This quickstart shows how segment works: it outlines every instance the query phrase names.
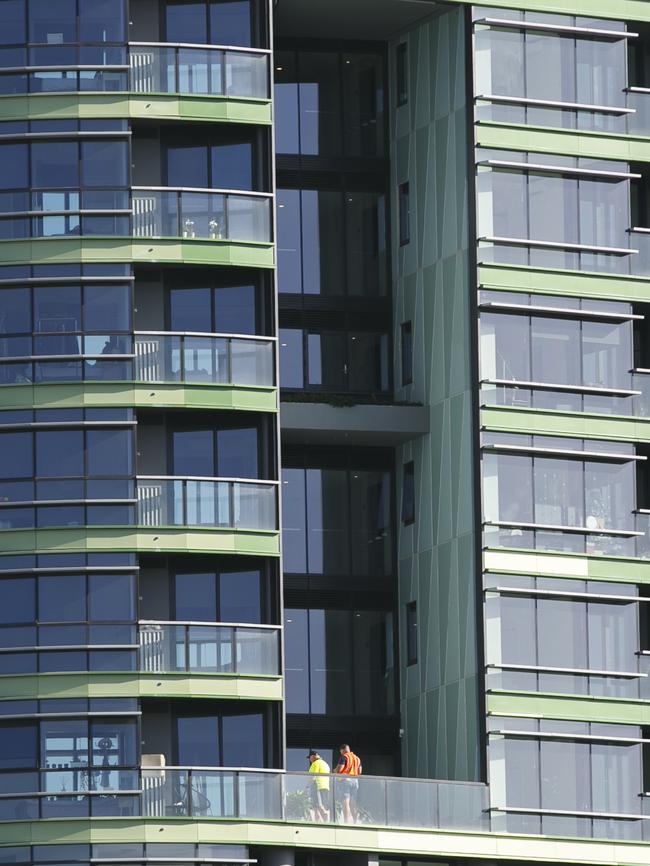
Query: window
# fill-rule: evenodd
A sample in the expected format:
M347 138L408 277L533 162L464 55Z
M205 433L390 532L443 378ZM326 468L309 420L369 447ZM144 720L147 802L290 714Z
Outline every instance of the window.
M405 182L399 186L399 239L401 247L410 242L410 200L409 183Z
M171 0L165 7L166 12L165 19L166 41L234 46L251 46L253 42L253 10L251 0L211 0L211 2L193 2L193 0Z
M366 576L389 575L392 569L390 523L390 473L379 469L293 468L284 467L282 475L284 568L287 573L302 574L341 575L353 574Z
M412 524L415 519L415 491L414 462L411 461L403 465L402 502L401 514L402 524L407 525Z
M316 155L323 157L356 156L378 157L383 154L385 131L383 107L384 99L384 65L382 55L354 52L320 51L306 50L276 52L274 107L276 119L276 148L278 153Z
M265 727L263 714L251 712L238 714L180 715L176 717L177 763L181 766L209 766L264 767L264 745Z
M174 615L177 620L208 622L261 623L261 576L258 570L239 571L196 573L178 573L174 575Z
M412 665L417 663L418 657L418 649L417 628L418 624L417 617L417 601L411 601L406 606L406 637L407 665Z
M277 198L278 285L280 293L329 296L346 294L358 297L384 296L387 288L385 196L380 192L368 192L307 189L298 190L280 189Z
M285 675L287 711L291 713L309 713L323 715L387 714L393 710L392 646L388 645L392 638L391 615L382 611L286 608L285 613Z
M254 166L254 134L243 135L222 133L218 142L183 144L172 143L167 146L167 185L174 187L179 187L242 190L251 190L255 189Z
M411 384L413 380L413 346L412 323L409 321L401 324L401 381L403 386Z
M258 431L257 427L234 427L219 429L179 430L173 432L172 441L172 474L179 476L240 478L259 478Z
M396 97L397 105L401 106L406 104L408 100L408 51L406 42L403 42L396 46L395 55L396 83Z
M252 283L236 284L213 287L171 287L169 293L169 317L170 331L180 331L245 334L255 334L257 319L257 299L258 287Z

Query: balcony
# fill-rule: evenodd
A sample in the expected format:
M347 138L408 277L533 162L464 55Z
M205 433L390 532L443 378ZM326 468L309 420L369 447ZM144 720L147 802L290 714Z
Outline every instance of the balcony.
M133 187L132 202L132 236L138 238L180 238L184 240L200 240L257 243L270 243L272 239L271 232L271 194L259 193L242 193L233 191L189 189L161 187Z
M97 238L178 239L185 241L208 241L212 243L268 244L272 243L271 220L272 195L267 193L161 187L131 187L131 195L127 189L35 191L22 190L6 195L0 215L0 236L4 242L13 243L29 239Z
M255 99L268 99L270 94L269 87L269 52L264 50L227 48L201 45L167 43L165 44L136 42L129 45L129 91L136 93L169 93Z
M140 382L179 382L197 384L267 387L275 386L275 339L240 335L169 332L135 332L135 363L134 380Z
M139 476L136 483L137 513L137 525L143 527L195 527L274 532L278 530L278 483L273 481L253 481L241 479L189 478Z
M278 821L314 825L310 794L313 778L310 774L262 770L168 768L163 765L143 769L91 768L85 767L3 774L0 801L0 821L97 816L108 817L180 818ZM408 828L424 830L448 829L481 832L489 832L487 785L470 783L364 776L358 779L358 826ZM322 798L331 824L344 824L342 803L347 780L337 776L327 777L328 788ZM161 760L163 756L149 756Z
M280 676L280 628L275 626L228 624L210 624L194 622L177 622L141 621L139 625L139 670L146 673L176 673L180 672L264 676Z
M66 65L35 62L30 65L0 68L2 95L39 94L52 95L98 93L169 94L224 97L234 99L268 100L270 96L269 51L260 49L173 43L134 42L127 46L116 44L107 48L105 44L94 47L95 64L88 64L89 45L67 46Z

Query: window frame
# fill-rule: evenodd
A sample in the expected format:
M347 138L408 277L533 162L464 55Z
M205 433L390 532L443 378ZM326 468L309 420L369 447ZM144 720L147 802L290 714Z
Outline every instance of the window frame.
M409 88L408 61L409 56L408 47L408 42L404 40L398 43L395 47L395 74L396 106L400 107L408 104Z
M408 526L415 523L415 464L413 459L403 464L402 471L402 489L401 514L401 521L403 526ZM410 503L407 497L411 496Z
M407 668L418 663L419 648L418 643L418 630L417 601L413 600L406 603L405 610L405 632L406 654L406 662Z

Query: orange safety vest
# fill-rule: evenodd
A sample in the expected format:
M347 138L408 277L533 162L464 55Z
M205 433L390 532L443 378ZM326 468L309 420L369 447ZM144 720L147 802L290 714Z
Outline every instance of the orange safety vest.
M360 758L351 751L340 757L346 759L345 763L340 770L340 774L345 774L355 776L359 776L362 772L362 766Z

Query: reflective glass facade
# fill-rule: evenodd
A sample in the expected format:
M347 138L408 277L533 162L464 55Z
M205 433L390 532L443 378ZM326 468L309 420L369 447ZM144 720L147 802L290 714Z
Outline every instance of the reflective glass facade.
M522 0L516 8L377 0L372 9L315 0L0 0L0 827L0 862L17 866L127 863L346 866L490 861L576 863L648 860L650 767L650 433L650 13L636 0L583 0L556 13L540 0ZM336 771L343 740L361 759L363 774L307 774L314 749Z

